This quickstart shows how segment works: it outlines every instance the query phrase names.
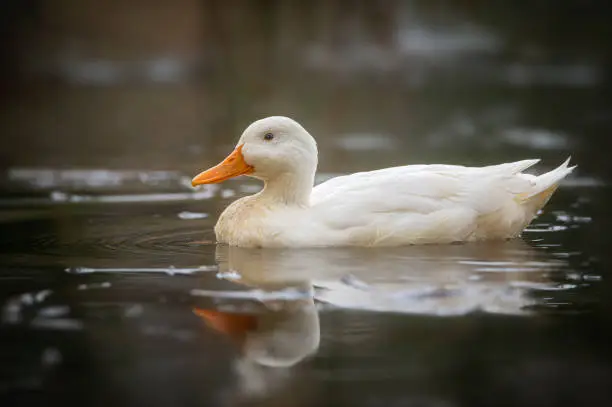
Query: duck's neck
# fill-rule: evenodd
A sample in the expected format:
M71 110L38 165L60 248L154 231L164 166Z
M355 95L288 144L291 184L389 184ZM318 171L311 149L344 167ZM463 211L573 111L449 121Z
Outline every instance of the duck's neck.
M292 173L284 173L277 176L272 179L265 180L264 188L259 194L260 198L270 202L288 205L303 206L309 206L310 202L310 196L313 188L314 180L314 171L300 174Z

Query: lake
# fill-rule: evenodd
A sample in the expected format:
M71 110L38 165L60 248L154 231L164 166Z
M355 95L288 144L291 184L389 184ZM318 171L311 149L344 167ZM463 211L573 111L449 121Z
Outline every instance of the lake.
M411 3L385 15L382 32L367 8L347 19L319 4L316 13L296 18L302 6L243 11L265 27L266 17L288 14L287 21L255 34L242 30L214 36L192 72L178 69L185 61L171 59L133 66L112 58L71 57L65 65L43 65L47 71L8 84L0 118L5 133L0 180L0 395L3 406L57 405L176 406L601 406L612 405L609 230L612 225L608 139L612 129L609 45L602 38L610 13L604 5L579 15L566 5L550 15L540 6L528 18L499 5L482 12L447 1L431 7ZM250 121L272 114L292 115L310 131L320 146L318 182L340 174L404 164L440 163L487 165L528 158L543 158L530 172L541 173L562 163L570 154L577 167L519 239L505 242L377 248L294 249L240 249L216 244L213 227L221 211L233 200L257 192L262 185L246 177L193 189L190 178L225 157ZM242 19L235 17L218 25L233 28ZM330 36L309 36L314 26ZM343 27L337 35L326 17ZM543 17L549 24L549 33L537 24Z

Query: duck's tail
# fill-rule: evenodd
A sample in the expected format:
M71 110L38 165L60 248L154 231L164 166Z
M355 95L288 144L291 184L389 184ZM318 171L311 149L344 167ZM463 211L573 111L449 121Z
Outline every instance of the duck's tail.
M544 206L558 187L561 180L571 173L576 166L569 166L570 156L563 164L551 171L533 178L532 177L533 186L529 191L518 195L517 200L521 203L529 206L536 210L536 211Z

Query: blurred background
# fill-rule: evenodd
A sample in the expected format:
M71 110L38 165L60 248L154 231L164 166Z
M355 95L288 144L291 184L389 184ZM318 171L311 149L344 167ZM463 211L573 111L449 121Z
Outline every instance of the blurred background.
M519 158L525 149L535 148L552 165L571 151L577 159L600 153L611 129L610 75L612 60L612 9L606 1L539 1L524 7L504 1L323 1L71 0L6 0L2 7L2 97L0 117L3 139L0 160L6 166L183 170L192 173L222 157L250 122L267 115L289 115L303 124L321 143L321 170L344 171L390 164L443 161L474 164ZM609 160L579 160L586 172ZM380 160L369 157L366 151L385 151Z
M611 302L612 159L612 2L589 0L487 1L481 0L3 0L0 9L0 405L275 406L607 406L612 405ZM320 181L334 175L403 164L446 163L480 166L528 158L543 158L535 173L553 168L569 157L579 166L520 240L499 246L418 247L368 253L361 250L318 253L298 252L271 262L219 251L212 229L219 214L231 201L259 190L260 184L244 178L194 190L190 185L191 176L225 158L248 123L270 114L294 117L318 140ZM243 326L265 321L270 348L298 361L291 369L264 368L250 359L243 332L212 329L238 315ZM251 292L229 280L236 272L278 278ZM301 283L286 292L285 279Z

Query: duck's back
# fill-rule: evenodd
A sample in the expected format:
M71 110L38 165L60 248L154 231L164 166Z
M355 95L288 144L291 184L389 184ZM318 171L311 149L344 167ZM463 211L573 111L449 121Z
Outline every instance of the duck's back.
M349 240L346 244L367 245L393 245L427 243L443 243L515 237L528 224L548 198L560 180L571 171L566 162L561 167L539 177L520 172L534 164L539 160L525 160L517 162L485 167L469 167L446 165L419 165L398 167L337 177L315 187L311 197L312 210L331 232L341 233ZM536 205L531 198L547 191L549 196L539 198Z

